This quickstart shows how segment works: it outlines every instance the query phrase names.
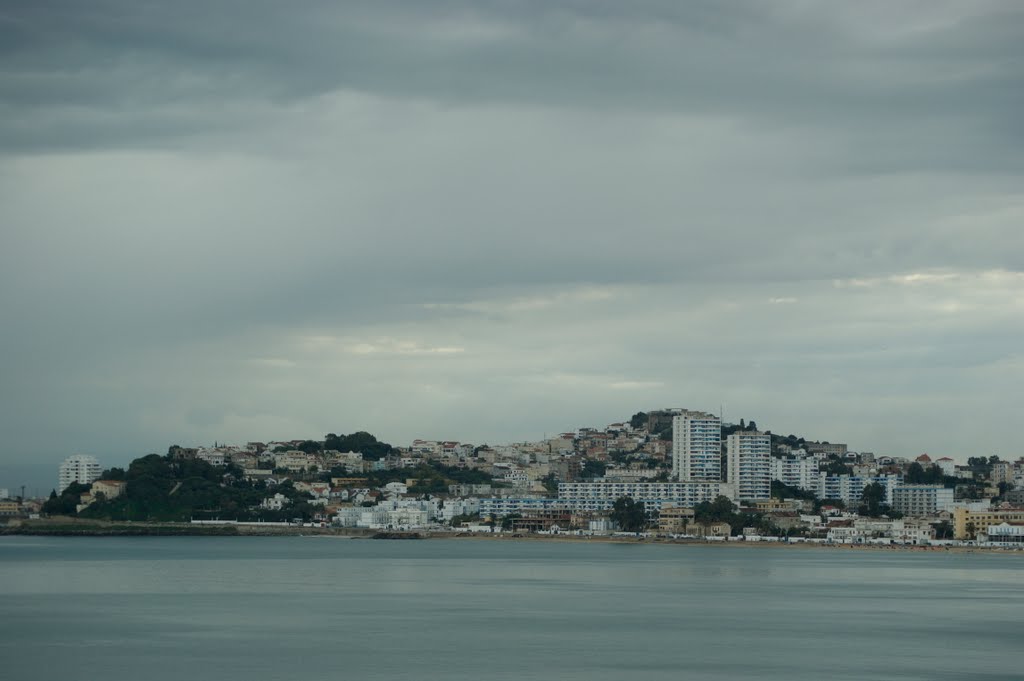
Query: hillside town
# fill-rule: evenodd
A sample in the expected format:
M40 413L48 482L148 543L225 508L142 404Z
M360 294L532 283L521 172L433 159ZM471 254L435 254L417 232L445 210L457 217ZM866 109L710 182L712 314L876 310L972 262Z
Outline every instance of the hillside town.
M406 532L602 535L624 534L710 541L799 542L841 544L987 546L1024 549L1024 458L1005 462L994 456L969 456L965 462L924 454L912 459L851 450L846 444L783 436L759 428L755 422L726 423L714 414L682 408L637 413L627 421L561 433L538 441L495 445L416 439L405 447L393 447L364 432L326 436L323 441L299 440L193 447L171 446L166 454L137 458L127 469L103 469L96 457L72 455L59 467L58 486L46 501L16 498L1 489L0 514L8 519L62 516L109 519L189 522L196 525L279 524Z

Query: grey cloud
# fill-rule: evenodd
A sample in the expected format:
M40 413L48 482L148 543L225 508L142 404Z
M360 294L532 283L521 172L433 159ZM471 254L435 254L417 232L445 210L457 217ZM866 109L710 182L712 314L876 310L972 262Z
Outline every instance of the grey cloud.
M672 405L728 409L775 429L851 441L862 448L973 454L973 444L1003 451L1016 435L999 420L1019 393L1022 261L1020 136L1022 12L1014 2L934 5L765 3L309 3L121 3L8 3L0 16L0 269L0 394L11 407L0 414L8 458L61 457L72 447L123 458L177 441L311 436L364 427L398 442L417 436L502 440L620 419L635 409ZM933 413L976 403L977 419L964 432L950 432Z
M736 117L751 126L821 127L853 137L838 165L861 171L871 168L972 168L976 171L1018 169L1019 154L990 152L1022 143L1016 118L1024 96L1021 41L1024 13L1011 3L954 19L951 24L901 33L898 39L872 35L823 11L783 4L663 3L573 3L313 4L298 8L276 4L220 3L157 5L112 2L101 4L49 3L26 5L8 13L3 38L8 66L0 82L9 120L2 144L23 150L121 145L162 148L247 123L259 130L261 120L297 102L339 91L471 105L514 105ZM912 26L921 20L892 11L877 20ZM947 135L943 145L922 124Z

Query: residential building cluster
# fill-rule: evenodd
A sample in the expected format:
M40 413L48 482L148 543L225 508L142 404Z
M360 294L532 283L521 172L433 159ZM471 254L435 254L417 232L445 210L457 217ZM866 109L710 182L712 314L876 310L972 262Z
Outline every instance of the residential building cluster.
M417 439L408 445L369 453L328 449L329 439L319 443L295 440L200 447L170 447L167 457L174 461L202 461L215 467L230 466L231 473L267 491L252 513L287 517L298 495L313 512L302 520L351 528L385 529L450 528L459 531L615 532L612 510L624 496L643 504L649 531L673 535L783 537L846 543L878 542L921 543L944 540L983 541L1018 546L1024 521L1024 459L1010 462L980 456L960 465L949 457L908 459L851 450L845 443L813 442L758 429L754 423L725 423L713 412L664 408L600 428L586 427L531 442L496 445ZM93 457L75 454L59 466L59 491L74 482L91 487L80 499L79 511L100 499L115 499L125 491L124 480L102 480L99 462ZM707 522L700 509L725 496L737 509L732 523ZM449 484L424 491L424 475L451 476L453 471L476 472L475 476L453 476ZM760 518L758 528L736 526L748 518ZM12 511L0 503L0 514Z

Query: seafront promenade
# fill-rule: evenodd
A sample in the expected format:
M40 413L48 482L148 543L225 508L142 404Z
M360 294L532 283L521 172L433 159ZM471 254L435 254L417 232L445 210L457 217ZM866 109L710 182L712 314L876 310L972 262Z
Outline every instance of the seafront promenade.
M438 530L399 531L275 523L202 524L194 523L111 521L94 521L75 518L53 518L15 522L0 527L0 536L135 537L158 537L162 536L225 537L292 536L349 539L404 540L442 540L516 542L641 544L704 547L712 546L753 549L779 547L798 550L812 549L926 552L989 553L1024 555L1024 549L948 544L924 545L836 543L803 540L785 541L746 540L739 538L710 540L706 539L620 533L606 534L479 532L465 532Z

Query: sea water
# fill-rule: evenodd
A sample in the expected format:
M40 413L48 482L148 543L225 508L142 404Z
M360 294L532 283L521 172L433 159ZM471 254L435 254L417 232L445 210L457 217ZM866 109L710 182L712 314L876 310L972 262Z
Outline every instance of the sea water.
M91 538L1 537L0 542L0 678L141 681L299 679L415 679L419 681L501 679L651 679L820 681L830 679L1021 681L1024 677L1024 555L764 547L694 546L538 541L431 540L383 541L321 537L251 537Z

